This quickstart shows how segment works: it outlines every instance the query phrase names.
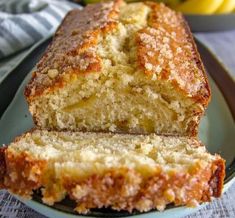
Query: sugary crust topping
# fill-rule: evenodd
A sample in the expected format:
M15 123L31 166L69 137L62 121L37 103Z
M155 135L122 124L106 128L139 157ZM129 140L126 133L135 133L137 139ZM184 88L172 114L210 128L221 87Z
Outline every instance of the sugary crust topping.
M137 55L140 67L148 74L156 74L158 79L169 80L177 87L186 92L187 95L200 98L206 101L202 103L207 103L209 95L210 95L208 85L203 67L199 55L195 46L189 30L181 14L173 11L162 4L149 3L145 3L152 8L149 18L148 27L140 30L137 36Z
M196 206L195 203L200 203L202 198L203 192L207 192L209 189L208 181L211 175L211 171L209 167L207 170L203 171L200 168L191 175L184 172L173 172L166 174L160 171L148 178L144 178L138 173L132 170L123 169L107 172L104 176L94 175L84 181L70 184L68 181L66 181L68 192L71 198L75 199L78 203L76 210L80 213L87 213L89 209L110 206L110 202L112 202L111 209L118 210L128 210L130 213L135 209L141 212L145 212L154 209L162 211L168 204L173 203L176 205L181 205Z
M94 48L97 43L98 37L100 33L108 32L109 31L116 27L119 10L119 6L123 3L122 0L118 0L109 2L89 5L82 10L75 9L69 12L60 26L55 35L53 41L42 58L37 65L37 70L34 72L33 77L25 92L26 96L38 94L42 92L46 88L57 84L61 85L63 82L65 73L77 73L96 72L101 70L101 61L95 52Z
M170 203L177 205L197 206L198 203L211 200L211 197L219 197L221 193L224 176L224 162L218 155L216 160L207 166L199 162L187 171L170 171L168 172L162 171L160 167L152 174L147 177L132 169L123 168L109 169L102 174L92 175L86 178L78 178L66 177L66 174L62 177L56 179L48 170L49 164L42 160L33 159L30 155L23 153L18 154L7 149L1 154L0 159L5 159L5 163L4 175L1 175L1 187L6 188L15 193L25 197L31 197L32 191L44 187L42 192L44 202L51 205L55 202L63 199L68 194L70 198L75 200L77 204L76 210L80 213L87 213L91 208L111 207L115 210L126 210L130 212L136 209L142 212L154 209L162 210Z
M91 70L95 70L91 63L99 63L96 56L94 49L94 45L96 45L97 41L98 34L102 31L107 31L107 29L115 23L118 16L118 6L119 2L118 1L112 2L95 4L89 5L82 10L77 9L73 10L68 14L59 28L56 33L52 44L49 48L47 52L37 66L39 73L47 73L51 69L57 69L61 73L69 68L74 68L79 70L77 71L85 71L89 68Z
M102 61L96 52L97 42L100 34L110 33L110 31L116 29L119 22L119 8L124 4L123 0L117 0L115 1L90 5L81 10L72 10L66 17L56 33L53 42L43 57L37 65L37 69L26 89L25 94L28 99L41 94L46 90L50 91L57 87L62 87L77 76L78 73L99 72L102 68ZM182 16L182 15L173 11L162 4L152 3L149 2L145 4L151 8L147 26L138 32L137 36L130 36L137 38L137 57L138 65L146 74L155 75L155 79L171 81L174 86L179 90L183 91L186 95L193 98L206 106L210 97L210 92L204 69L189 29Z

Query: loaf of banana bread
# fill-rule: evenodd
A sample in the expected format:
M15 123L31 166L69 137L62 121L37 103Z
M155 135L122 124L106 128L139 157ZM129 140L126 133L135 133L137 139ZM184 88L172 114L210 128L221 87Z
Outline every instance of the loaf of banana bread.
M57 31L51 44L39 62L31 80L25 91L30 110L37 125L42 128L64 130L140 133L151 133L192 136L197 135L199 121L204 112L210 98L210 91L204 68L190 31L181 14L173 11L162 4L147 2L127 4L121 0L90 5L81 10L73 10L66 17Z

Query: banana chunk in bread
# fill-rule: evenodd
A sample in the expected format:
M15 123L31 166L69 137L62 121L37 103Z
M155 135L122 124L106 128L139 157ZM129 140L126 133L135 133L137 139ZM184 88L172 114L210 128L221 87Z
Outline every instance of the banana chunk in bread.
M31 112L37 125L43 128L62 130L103 131L135 133L154 133L193 136L197 134L199 121L204 112L210 98L210 91L204 69L189 29L181 14L173 11L162 4L147 2L127 4L121 0L86 6L83 10L73 10L66 17L56 33L52 43L40 61L25 92Z
M0 175L0 187L5 188L21 196L30 197L33 190L41 189L43 202L50 205L60 201L67 196L74 200L77 204L75 210L81 213L86 213L93 208L109 207L115 210L126 210L130 212L135 209L142 212L154 209L163 210L167 204L194 206L201 202L210 201L212 197L220 197L222 188L225 170L224 161L220 156L207 153L205 147L194 138L184 137L159 136L155 134L145 135L136 135L105 133L61 132L42 130L35 130L19 137L7 147L0 149L0 160L1 164Z

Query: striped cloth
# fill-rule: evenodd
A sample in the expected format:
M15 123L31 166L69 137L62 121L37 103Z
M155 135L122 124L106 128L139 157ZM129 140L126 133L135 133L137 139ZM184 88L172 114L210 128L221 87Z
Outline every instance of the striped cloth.
M8 56L14 53L30 46L34 44L43 38L53 33L58 26L65 15L68 11L75 7L80 7L80 6L71 2L60 0L0 0L0 59Z

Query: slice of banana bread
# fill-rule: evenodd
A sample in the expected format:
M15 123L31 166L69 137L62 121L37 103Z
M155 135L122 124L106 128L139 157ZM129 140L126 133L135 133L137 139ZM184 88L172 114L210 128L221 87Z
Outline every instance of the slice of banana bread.
M78 204L75 210L81 213L86 213L93 208L110 207L115 210L126 210L130 212L135 209L142 212L154 209L163 210L167 204L194 206L201 202L210 201L212 197L220 197L222 189L225 170L224 161L220 156L207 153L205 147L194 138L182 137L158 136L154 134L146 135L136 135L104 133L58 132L43 130L35 130L19 137L7 147L1 148L0 153L0 187L5 188L16 194L26 197L30 197L33 190L41 189L44 203L52 205L68 196Z
M32 79L27 87L25 92L31 112L37 125L43 128L63 130L109 131L116 132L141 133L155 133L193 136L197 134L199 121L204 112L210 98L210 92L205 72L190 31L181 14L173 11L162 4L152 3L137 3L127 4L120 0L90 5L81 10L73 10L66 17L56 33L52 43L38 64Z

